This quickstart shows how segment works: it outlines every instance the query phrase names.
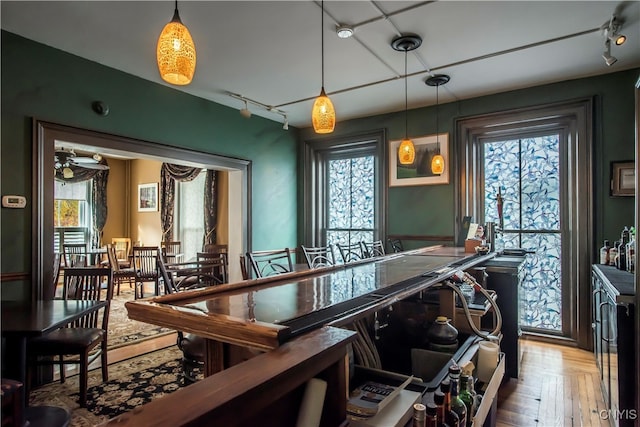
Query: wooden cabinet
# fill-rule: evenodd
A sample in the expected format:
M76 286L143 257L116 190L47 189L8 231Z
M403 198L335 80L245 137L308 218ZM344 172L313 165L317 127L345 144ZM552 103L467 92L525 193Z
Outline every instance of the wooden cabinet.
M610 266L594 265L592 269L592 327L596 362L599 369L603 396L609 410L609 421L612 426L633 426L639 415L634 408L637 389L635 381L635 343L637 338L634 332L634 317L635 313L634 294L634 275Z

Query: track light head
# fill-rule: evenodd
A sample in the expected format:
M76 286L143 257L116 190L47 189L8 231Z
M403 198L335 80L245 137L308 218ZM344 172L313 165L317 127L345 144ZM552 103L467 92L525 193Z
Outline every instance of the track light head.
M602 56L607 66L611 66L617 62L617 58L611 55L610 43L610 39L605 42L605 51L604 51Z
M287 116L285 114L284 119L283 126L283 130L288 130L289 128L289 124Z
M246 118L250 118L252 114L248 107L246 99L244 102L245 104L244 108L240 110L240 114L244 117Z
M625 35L620 33L621 28L623 22L613 15L609 21L604 23L602 27L603 33L606 39L612 42L617 46L621 46L625 43L627 39Z

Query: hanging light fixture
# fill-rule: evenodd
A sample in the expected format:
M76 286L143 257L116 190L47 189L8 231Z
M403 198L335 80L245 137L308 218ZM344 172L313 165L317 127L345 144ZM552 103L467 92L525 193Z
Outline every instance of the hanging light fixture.
M182 23L180 19L176 0L174 15L172 19L163 29L159 37L157 47L157 61L160 74L163 80L169 83L177 85L186 85L191 82L195 71L196 61L196 55L195 46L188 30Z
M312 120L314 131L319 134L330 133L334 130L336 118L334 106L328 96L326 95L324 87L324 30L324 13L323 0L321 3L322 14L321 21L321 49L322 83L320 95L316 99L313 105L312 112Z
M407 56L409 51L413 51L421 45L422 39L416 35L404 35L394 39L391 45L394 50L405 52L404 71L405 95L405 137L401 142L398 149L398 158L400 164L413 164L415 160L415 147L412 140L408 138L408 102L407 79Z
M440 152L439 135L438 111L439 103L439 87L444 84L448 83L450 79L449 75L439 74L428 78L425 82L427 85L436 87L436 141L437 145L436 154L432 157L431 168L433 174L440 175L444 172L445 166L445 162L443 157Z

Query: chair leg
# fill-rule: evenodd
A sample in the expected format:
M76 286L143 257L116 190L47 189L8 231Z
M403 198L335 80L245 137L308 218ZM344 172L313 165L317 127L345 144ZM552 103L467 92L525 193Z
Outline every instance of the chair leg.
M59 370L60 382L63 383L65 382L66 378L66 368L63 362L63 355L59 355Z
M108 362L107 358L108 354L107 349L107 343L106 336L104 340L101 344L101 360L102 378L103 382L107 382L108 380Z
M80 395L79 400L79 407L86 407L87 396L88 374L88 352L85 353L80 355L80 361L79 386L79 391Z

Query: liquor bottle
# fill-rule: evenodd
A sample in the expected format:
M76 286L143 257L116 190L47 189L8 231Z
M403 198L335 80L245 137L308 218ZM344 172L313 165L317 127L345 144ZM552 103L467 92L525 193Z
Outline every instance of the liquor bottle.
M449 425L449 427L461 427L460 422L459 416L456 412L452 410L451 405L451 383L449 378L445 378L440 384L440 388L444 394L444 419L445 423ZM464 424L461 425L464 426Z
M445 400L445 396L444 392L440 390L436 390L434 393L434 403L436 406L437 411L436 415L437 421L437 427L450 427L445 421L445 405L444 407Z
M630 239L626 246L626 251L627 271L633 273L634 273L635 269L635 228L631 226L630 233Z
M609 265L609 253L610 249L609 240L604 240L604 244L602 248L600 250L600 264L607 265Z
M615 241L609 252L609 265L614 266L616 265L616 263L618 251L619 242Z
M465 404L459 395L460 391L460 380L461 368L456 364L449 366L450 390L451 398L450 400L451 410L457 414L459 419L458 427L466 427L467 423L467 410Z
M421 403L415 403L413 406L414 412L413 414L412 427L426 427L426 406Z
M459 394L460 398L464 403L467 409L467 414L466 425L471 426L473 422L473 418L475 414L476 410L476 394L473 386L474 382L473 377L463 372L460 378L460 392Z
M433 403L429 402L426 406L426 410L425 427L436 427L438 426L437 419L437 406Z

